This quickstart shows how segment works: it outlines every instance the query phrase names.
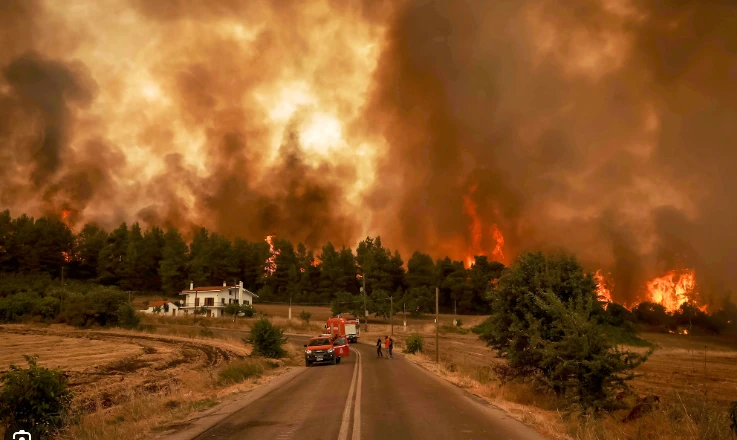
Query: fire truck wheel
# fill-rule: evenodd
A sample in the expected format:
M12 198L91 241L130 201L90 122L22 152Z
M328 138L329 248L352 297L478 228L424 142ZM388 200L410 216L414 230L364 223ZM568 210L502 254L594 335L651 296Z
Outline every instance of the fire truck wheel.
M306 367L310 367L311 366L311 362L307 361L305 362L306 366Z
M333 357L332 362L331 361L332 365L336 365L337 362L335 357Z
M341 358L337 358L336 363L339 364L340 364L341 360Z

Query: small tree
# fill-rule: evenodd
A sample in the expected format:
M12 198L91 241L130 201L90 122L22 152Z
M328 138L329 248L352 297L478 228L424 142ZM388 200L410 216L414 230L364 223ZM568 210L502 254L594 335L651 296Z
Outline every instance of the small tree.
M132 328L138 326L140 322L140 318L131 304L127 303L122 303L119 307L117 311L117 318L119 326L125 328Z
M283 330L275 326L265 318L261 318L256 322L251 330L251 339L244 342L253 344L253 353L264 357L273 358L282 358L286 353L282 346L287 341L283 336Z
M406 341L406 352L413 354L419 352L423 352L424 341L422 335L414 333L409 336Z
M255 312L253 308L250 304L243 304L241 307L241 311L244 315L246 317L250 318L254 316Z
M492 315L479 329L482 333L480 337L496 350L499 356L507 360L503 378L535 379L545 384L558 394L585 408L610 409L618 403L612 398L616 392L626 387L626 382L633 377L632 370L647 359L649 354L642 356L635 353L618 351L606 335L602 322L603 306L597 299L596 287L592 274L586 273L574 257L566 255L549 255L525 253L519 256L512 266L506 269L490 293Z
M239 313L240 313L240 308L239 304L235 303L230 303L225 307L224 312L226 315L234 317Z
M311 313L304 310L302 310L299 315L300 319L308 325L309 325L310 320L312 315L311 314Z
M153 308L153 312L156 314L160 314L162 310L162 308L161 306L157 306Z
M0 381L3 385L0 391L0 422L6 426L7 433L21 429L30 430L34 438L50 438L53 432L62 427L70 408L72 396L68 388L66 375L62 371L38 367L36 363L38 356L24 356L28 364L28 368L24 369L13 365L0 377Z

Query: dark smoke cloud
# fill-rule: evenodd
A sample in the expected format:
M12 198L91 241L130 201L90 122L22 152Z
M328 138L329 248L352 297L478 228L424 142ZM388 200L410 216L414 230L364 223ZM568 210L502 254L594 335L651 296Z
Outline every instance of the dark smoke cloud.
M70 209L79 221L95 221L109 228L124 220L188 229L200 224L226 235L259 240L271 233L316 247L328 240L352 246L367 233L382 235L383 242L407 255L417 249L442 257L464 258L474 245L465 200L472 200L482 226L480 248L489 256L496 243L491 230L494 224L504 233L506 262L525 249L563 249L577 254L590 269L612 274L615 299L631 302L639 297L646 281L671 269L694 268L701 291L716 303L723 292L737 290L735 208L737 149L732 148L737 130L737 7L725 1L523 0L517 2L332 0L263 2L240 0L176 0L120 2L114 11L90 8L82 21L58 2L10 0L0 10L0 207L37 214ZM324 155L311 148L301 131L317 110L341 117L345 145ZM295 99L295 111L277 123L268 109L282 94ZM376 164L357 153L364 142L375 146ZM353 191L366 175L376 175L371 188ZM368 92L356 77L372 74ZM315 96L300 99L305 83ZM364 63L378 52L378 64Z
M376 228L406 249L431 247L443 251L443 240L464 237L469 245L468 220L463 214L463 195L473 183L479 186L474 195L484 224L500 223L514 252L540 247L561 248L578 253L594 269L600 265L614 276L615 297L632 302L641 293L646 279L683 266L695 268L701 289L714 297L721 294L713 280L733 285L737 279L726 266L737 257L737 236L729 224L735 217L735 136L737 56L737 6L726 2L573 2L524 1L502 5L479 2L412 1L396 15L376 76L376 92L371 109L372 120L391 145L378 180L393 182L376 188L371 200L379 213ZM648 111L656 115L655 127L647 128Z

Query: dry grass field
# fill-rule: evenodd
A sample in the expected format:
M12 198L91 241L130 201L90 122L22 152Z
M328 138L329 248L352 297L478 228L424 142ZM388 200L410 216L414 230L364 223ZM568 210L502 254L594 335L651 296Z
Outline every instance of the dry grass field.
M633 394L627 401L632 405L637 397L658 396L661 402L655 410L639 419L626 423L621 422L630 410L618 411L597 419L572 417L559 410L560 402L554 397L519 384L500 384L489 366L501 361L473 334L440 333L440 365L435 364L435 335L433 330L424 334L425 349L422 355L407 355L410 359L451 382L483 398L506 411L515 418L533 426L546 436L559 439L658 439L732 439L728 429L727 412L729 402L737 400L737 338L733 336L699 336L647 333L638 335L657 346L651 358L636 370L637 376L631 383ZM395 330L395 339L399 348L403 346L405 335ZM644 349L624 347L639 351Z
M23 355L39 355L38 365L54 368L59 367L67 372L71 389L74 393L73 407L76 413L81 415L80 423L74 425L61 437L72 439L135 439L144 436L152 430L162 429L173 422L182 422L190 413L210 407L220 399L234 392L246 390L287 370L284 366L295 365L296 350L289 346L292 356L275 364L248 357L251 348L243 344L239 337L218 338L216 334L168 335L120 330L80 330L65 326L52 326L2 325L0 329L0 337L4 342L0 350L0 372L7 370L10 364L25 366ZM236 384L223 384L219 377L221 371L243 362L255 362L264 367L263 377ZM200 332L203 328L191 328L195 332Z

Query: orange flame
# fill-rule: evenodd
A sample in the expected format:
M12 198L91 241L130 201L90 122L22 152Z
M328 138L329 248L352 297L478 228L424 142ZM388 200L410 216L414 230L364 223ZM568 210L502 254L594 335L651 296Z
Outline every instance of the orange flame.
M685 270L681 275L677 275L675 271L670 271L661 277L658 277L646 283L648 291L648 301L660 304L664 306L668 312L674 312L678 310L681 305L689 301L693 293L695 285L695 277L693 271L689 270Z
M596 292L598 297L607 303L611 303L612 301L611 291L606 285L606 283L600 269L594 274L594 278L597 284Z
M504 237L499 229L495 223L492 227L493 236L496 242L495 248L492 252L492 257L496 260L500 262L504 262L504 255L503 251L504 241Z
M67 209L62 209L61 214L61 221L69 227L71 227L70 220L71 210Z
M474 259L474 255L481 255L482 225L477 213L477 206L472 197L477 188L477 185L472 185L469 189L469 193L463 197L464 205L464 213L471 219L471 224L469 228L472 242L470 252L466 259L469 268L473 265Z
M277 267L276 264L276 258L280 253L280 251L274 248L273 241L273 235L268 235L265 240L269 244L270 250L270 255L267 259L265 263L265 268L266 276L273 275Z
M70 262L71 257L70 252L64 251L62 253L65 262Z
M468 194L464 195L463 199L464 207L464 213L469 217L470 221L469 231L471 236L471 245L468 253L466 257L466 265L470 268L475 264L475 255L484 255L481 245L483 233L483 227L477 211L477 205L472 197L477 189L477 185L475 184L469 188ZM497 261L504 262L505 257L503 252L504 240L504 236L496 224L491 226L491 232L495 242L495 246L491 254L492 258Z
M311 263L311 264L313 267L317 267L321 262L320 258L314 257Z

